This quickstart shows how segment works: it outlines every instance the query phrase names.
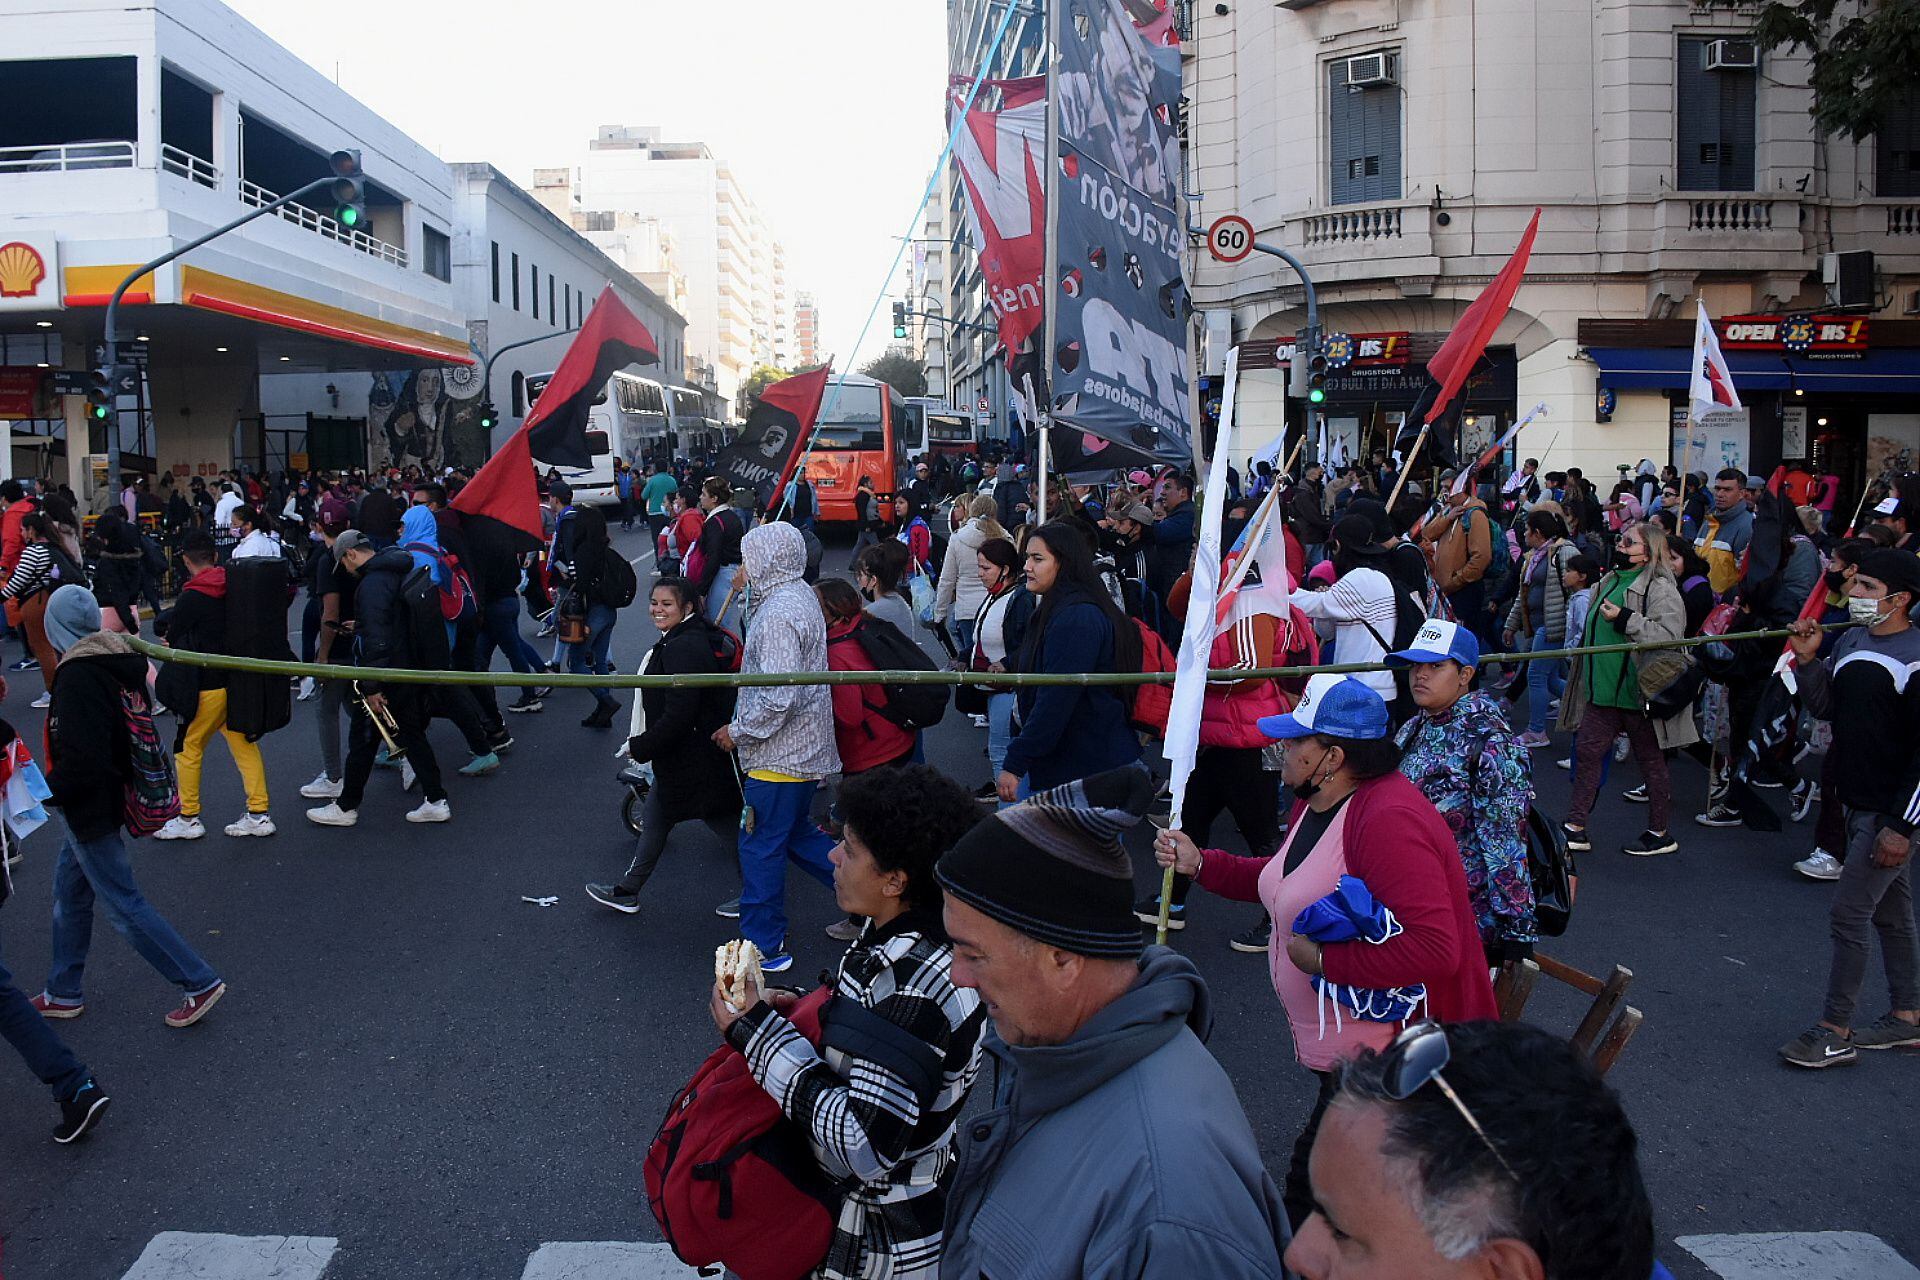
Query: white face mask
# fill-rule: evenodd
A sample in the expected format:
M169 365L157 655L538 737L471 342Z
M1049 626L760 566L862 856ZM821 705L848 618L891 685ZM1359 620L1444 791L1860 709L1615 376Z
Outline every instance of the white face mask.
M1880 610L1884 601L1861 597L1848 597L1848 613L1851 620L1871 627L1885 621Z

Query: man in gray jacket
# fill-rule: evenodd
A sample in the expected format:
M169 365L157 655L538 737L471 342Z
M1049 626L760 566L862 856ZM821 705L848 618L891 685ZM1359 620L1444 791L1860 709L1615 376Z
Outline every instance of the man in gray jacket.
M827 855L836 842L813 822L810 809L821 780L839 771L829 689L822 684L740 688L732 722L715 732L712 739L725 750L738 752L746 803L738 850L744 890L737 906L743 935L761 950L765 972L782 972L793 965L786 948L785 871L788 859L831 888L833 872ZM749 596L749 621L742 653L742 673L827 671L825 617L813 591L805 585L806 547L800 531L788 523L771 523L751 530L742 539L742 560Z
M1144 771L1128 766L1038 794L974 827L938 864L957 985L978 989L993 1022L984 1045L998 1062L992 1105L962 1124L963 1144L948 1201L940 1275L955 1280L1017 1275L1118 1280L1140 1277L1223 1280L1278 1278L1288 1235L1281 1203L1228 1077L1202 1043L1211 1026L1209 993L1190 961L1165 947L1146 948L1132 911L1133 881L1120 834L1144 815L1153 789Z

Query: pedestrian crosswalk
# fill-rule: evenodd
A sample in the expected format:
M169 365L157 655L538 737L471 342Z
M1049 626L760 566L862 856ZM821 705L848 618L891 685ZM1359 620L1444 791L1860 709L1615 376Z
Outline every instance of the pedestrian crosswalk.
M1849 1231L1822 1231L1682 1236L1675 1242L1723 1280L1920 1280L1920 1270L1875 1235Z
M322 1280L340 1245L338 1238L311 1236L244 1236L228 1234L169 1231L155 1236L121 1280ZM666 1244L635 1242L543 1242L528 1258L519 1280L690 1280L700 1272L679 1262Z

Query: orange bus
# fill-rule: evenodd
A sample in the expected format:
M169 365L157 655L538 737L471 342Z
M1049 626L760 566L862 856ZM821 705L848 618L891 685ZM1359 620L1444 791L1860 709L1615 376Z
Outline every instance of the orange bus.
M853 522L856 518L854 495L862 476L870 477L877 500L890 503L897 485L910 478L905 430L907 407L903 397L888 385L865 376L849 374L838 382L829 381L822 399L821 412L806 465L806 477L814 489L820 522Z

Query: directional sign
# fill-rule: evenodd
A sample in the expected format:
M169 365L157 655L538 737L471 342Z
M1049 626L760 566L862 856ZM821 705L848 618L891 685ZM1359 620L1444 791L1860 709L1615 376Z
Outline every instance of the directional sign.
M1207 230L1207 248L1212 257L1225 264L1238 263L1250 255L1254 247L1254 231L1252 225L1246 218L1235 215L1225 215L1215 220Z
M54 370L51 374L51 392L57 395L86 395L90 387L90 374L86 371ZM116 380L115 393L119 395L134 395L138 388L138 372L129 371Z

